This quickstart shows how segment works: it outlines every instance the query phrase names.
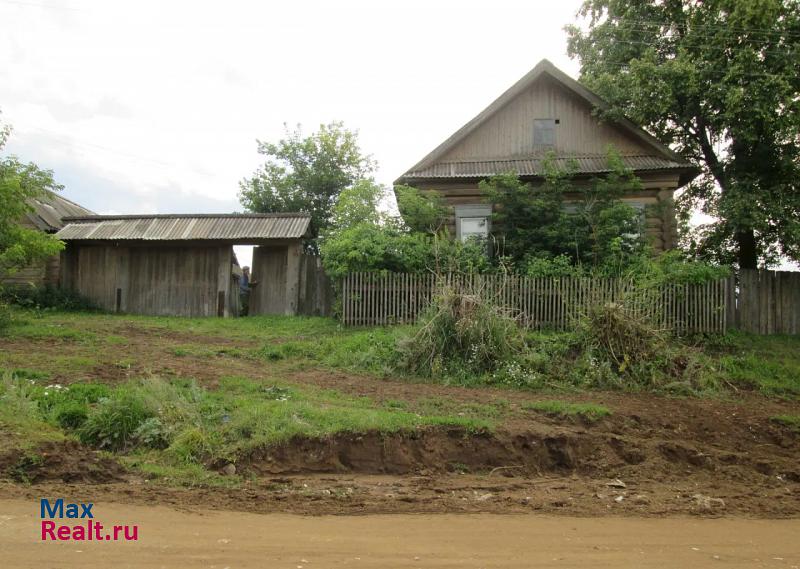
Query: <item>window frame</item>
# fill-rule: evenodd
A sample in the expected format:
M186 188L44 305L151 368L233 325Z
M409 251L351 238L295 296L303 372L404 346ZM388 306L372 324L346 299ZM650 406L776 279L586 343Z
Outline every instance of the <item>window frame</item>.
M556 145L556 126L558 123L556 118L533 118L533 145L537 148L554 148ZM550 133L550 142L538 142L536 136L544 133ZM547 127L543 128L543 123L547 123ZM539 136L540 139L547 138L544 136Z
M492 209L491 205L481 204L466 204L454 206L456 233L456 238L464 244L465 240L462 231L462 220L467 219L484 219L486 226L486 236L487 240L491 234L491 229ZM469 236L477 235L470 232Z

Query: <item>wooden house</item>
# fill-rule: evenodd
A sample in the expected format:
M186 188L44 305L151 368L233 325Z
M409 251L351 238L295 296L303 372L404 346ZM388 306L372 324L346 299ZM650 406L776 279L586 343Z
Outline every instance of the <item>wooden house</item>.
M448 223L451 234L462 240L472 235L487 236L491 233L492 204L486 203L479 188L480 180L512 171L534 186L542 182L544 156L552 155L557 166L577 165L576 184L608 171L608 149L613 148L642 181L642 190L625 196L624 201L641 210L645 218L647 235L655 250L664 250L676 246L676 224L673 203L674 192L697 176L697 169L629 120L605 121L599 119L596 111L608 107L601 98L545 60L539 64L480 113L401 176L395 183L440 192L452 212Z
M22 226L51 234L58 232L64 225L63 219L70 216L93 215L93 212L69 200L58 194L53 193L49 196L30 200L29 204L32 209L19 221ZM31 287L58 286L60 272L59 268L60 256L56 255L44 261L20 269L9 275L4 275L0 280L0 284L12 287Z

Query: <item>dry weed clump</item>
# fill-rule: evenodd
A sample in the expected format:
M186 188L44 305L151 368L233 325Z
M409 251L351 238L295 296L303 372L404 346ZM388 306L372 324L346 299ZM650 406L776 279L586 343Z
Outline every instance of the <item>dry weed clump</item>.
M525 346L524 334L515 318L509 313L478 292L467 294L446 285L433 300L411 336L400 341L401 364L406 370L418 375L426 376L476 374L491 372L522 354Z
M583 348L591 361L606 365L613 372L609 381L598 381L621 387L635 385L641 388L692 392L710 387L703 360L699 352L685 345L651 320L646 313L636 308L638 303L624 300L595 306L589 309L583 319L581 329ZM598 385L606 388L612 385Z

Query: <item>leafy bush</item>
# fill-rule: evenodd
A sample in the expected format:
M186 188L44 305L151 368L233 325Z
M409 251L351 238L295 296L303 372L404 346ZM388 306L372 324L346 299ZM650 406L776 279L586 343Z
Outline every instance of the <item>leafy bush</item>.
M444 374L479 374L495 371L504 363L512 360L521 354L524 348L524 336L516 320L493 303L478 294L458 293L446 286L434 299L430 306L421 317L409 336L401 341L398 347L401 355L401 366L413 373L429 377Z
M485 197L496 206L494 218L502 233L503 253L518 267L524 267L532 250L546 258L564 256L570 258L573 264L596 268L604 266L623 267L645 249L644 234L640 213L622 200L624 194L640 190L641 183L631 170L626 168L618 155L610 152L607 158L609 172L605 175L592 178L584 184L574 184L574 175L577 170L577 162L563 168L557 167L552 152L542 161L545 172L543 183L534 187L524 182L514 173L502 174L481 182L480 187ZM568 205L564 196L572 196Z
M48 285L44 287L10 287L0 290L0 299L17 306L41 310L54 310L79 311L92 310L96 308L89 299L81 295L77 292Z
M533 277L572 277L585 276L585 272L580 265L574 265L571 259L565 255L561 254L554 257L550 257L530 256L526 258L521 268L521 272L526 276Z
M730 267L718 265L686 258L681 251L673 250L655 256L647 255L642 255L635 259L628 268L625 275L642 287L666 285L702 284L728 277L731 273Z
M133 437L138 444L145 447L157 449L163 449L169 446L172 434L170 429L157 417L151 417L144 420L136 429Z

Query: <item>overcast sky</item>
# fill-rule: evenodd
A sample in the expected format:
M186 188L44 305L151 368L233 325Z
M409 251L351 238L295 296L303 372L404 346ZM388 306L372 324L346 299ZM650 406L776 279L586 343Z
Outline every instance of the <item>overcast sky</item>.
M347 1L220 2L49 0L0 0L0 108L3 120L15 128L7 150L53 171L65 188L63 195L99 213L227 212L241 210L237 197L238 182L257 167L256 139L277 140L284 134L284 124L302 124L307 133L334 119L359 132L362 148L379 161L378 181L387 185L491 102L544 57L575 77L579 66L567 58L564 25L572 21L580 1L541 2Z

